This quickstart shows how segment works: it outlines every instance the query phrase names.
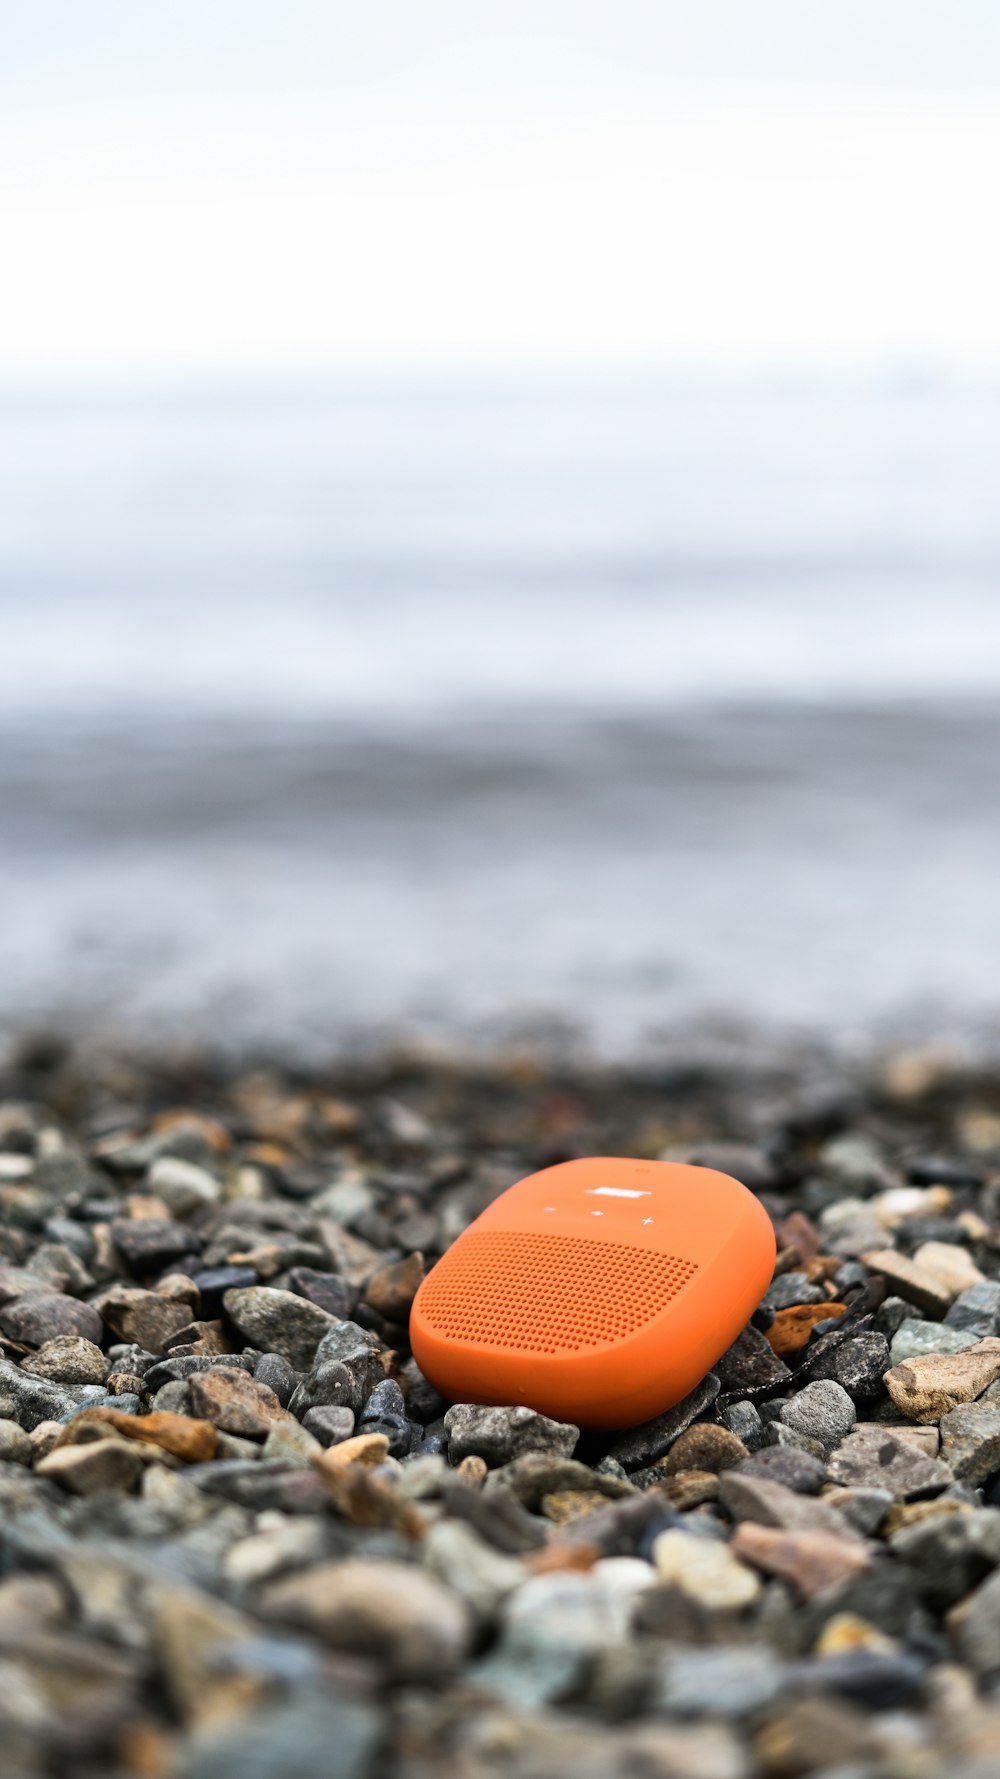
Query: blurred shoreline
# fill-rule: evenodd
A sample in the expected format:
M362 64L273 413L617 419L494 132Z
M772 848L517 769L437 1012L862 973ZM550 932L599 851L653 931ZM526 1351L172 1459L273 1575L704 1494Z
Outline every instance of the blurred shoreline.
M994 497L1000 418L996 387L967 380L897 375L850 382L697 381L573 388L269 390L21 397L0 415L0 611L6 648L0 727L0 971L5 1029L100 1029L127 1041L314 1054L403 1032L487 1047L510 1033L556 1034L608 1056L641 1052L673 1030L870 1046L903 1031L991 1044L1000 1025L1000 839L993 813L1000 755L1000 513Z

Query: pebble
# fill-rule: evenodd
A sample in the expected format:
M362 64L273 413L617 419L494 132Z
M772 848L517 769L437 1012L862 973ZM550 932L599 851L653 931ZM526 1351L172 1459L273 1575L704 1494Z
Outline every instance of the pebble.
M162 1155L153 1160L147 1176L150 1191L160 1198L175 1218L184 1219L196 1211L215 1204L221 1196L221 1182L205 1168L175 1155Z
M766 1330L766 1337L775 1354L783 1360L802 1351L807 1345L815 1329L832 1319L836 1320L845 1313L846 1306L839 1301L825 1301L778 1310L772 1325Z
M220 1366L192 1374L188 1382L192 1412L228 1434L265 1439L272 1426L291 1417L268 1386L240 1369Z
M697 1423L681 1433L666 1456L655 1466L664 1476L690 1470L716 1473L739 1464L749 1456L748 1449L729 1429L714 1423Z
M8 1420L0 1420L0 1463L15 1463L25 1465L31 1465L34 1450L30 1437L16 1422Z
M719 1393L720 1385L718 1376L711 1372L679 1403L662 1414L623 1433L615 1435L608 1448L608 1454L627 1472L653 1464L667 1452L677 1437L710 1408Z
M963 1660L979 1674L992 1676L1000 1672L1000 1568L996 1568L982 1584L952 1608L947 1617L948 1627Z
M980 1339L993 1335L1000 1335L1000 1280L975 1284L962 1291L951 1304L945 1319L948 1326L970 1332Z
M761 1585L758 1576L738 1560L729 1546L704 1539L678 1528L670 1528L657 1535L652 1547L653 1563L660 1577L706 1608L725 1611L740 1611L754 1603L760 1595Z
M756 1392L775 1391L790 1379L791 1374L788 1368L772 1349L764 1335L749 1323L714 1367L722 1395L743 1398Z
M910 1419L925 1422L936 1421L960 1404L972 1401L1000 1377L1000 1339L991 1336L960 1352L926 1354L904 1362L886 1372L884 1379L885 1387L899 1411Z
M298 1374L284 1357L274 1352L264 1352L254 1368L253 1376L260 1383L264 1384L274 1393L282 1407L288 1407L291 1397L299 1382Z
M955 1408L943 1416L940 1422L941 1457L955 1478L969 1487L979 1486L1000 1469L1000 1401L982 1401Z
M975 1368L1000 1328L994 1083L940 1071L909 1100L840 1065L791 1059L787 1094L728 1070L549 1074L541 1061L509 1070L354 1058L349 1107L324 1079L182 1067L195 1106L174 1108L178 1077L140 1059L17 1063L13 1111L0 1100L0 1622L9 1627L0 1662L4 1754L21 1772L127 1770L144 1779L315 1775L335 1759L353 1779L383 1768L624 1779L625 1769L671 1779L792 1779L845 1762L862 1772L949 1771L999 1754L1000 1376ZM406 1318L422 1270L509 1182L544 1161L575 1153L710 1153L719 1132L760 1132L756 1178L780 1246L777 1276L749 1327L687 1401L642 1427L516 1448L517 1411L447 1403L409 1357ZM968 1140L977 1107L991 1130L970 1165L950 1148L945 1172L900 1185L900 1158ZM882 1375L955 1382L957 1361L967 1384L934 1402L934 1419L905 1416ZM444 1422L453 1407L502 1427L490 1465ZM380 1109L398 1091L420 1122L418 1143ZM261 1313L242 1327L226 1313L226 1294L249 1292ZM285 1617L270 1608L286 1587L298 1596ZM934 1308L913 1301L914 1272ZM346 1599L330 1586L355 1571Z
M553 1420L527 1407L491 1407L461 1403L452 1406L443 1418L449 1439L449 1457L456 1463L469 1454L481 1456L491 1468L504 1464L528 1452L548 1453L570 1458L579 1440L579 1427Z
M762 1303L774 1312L781 1312L797 1306L814 1306L826 1303L825 1294L820 1286L812 1282L804 1272L789 1271L775 1278L766 1293Z
M480 1627L494 1622L503 1601L525 1581L525 1571L521 1562L490 1545L477 1534L471 1526L458 1520L443 1517L430 1526L423 1543L422 1560L429 1572L451 1587L465 1603Z
M118 1217L111 1222L111 1235L116 1249L130 1271L138 1277L144 1277L182 1259L187 1259L200 1250L202 1243L197 1234L184 1224L167 1217Z
M914 1264L935 1278L952 1300L971 1286L986 1282L983 1274L973 1261L967 1249L957 1244L931 1240L923 1243L914 1251L913 1258Z
M801 1530L821 1530L840 1536L845 1530L842 1518L824 1500L797 1492L773 1480L750 1474L746 1466L720 1477L719 1499L729 1516L738 1523L748 1520L774 1528Z
M463 1600L431 1574L412 1566L375 1560L320 1564L304 1573L271 1583L260 1597L260 1610L268 1618L315 1632L336 1648L370 1656L393 1682L438 1681L456 1667L468 1648L472 1619Z
M26 1293L0 1310L0 1329L10 1340L37 1348L55 1336L78 1336L93 1344L99 1343L103 1334L101 1318L91 1305L61 1294L47 1293Z
M336 1779L367 1779L383 1728L381 1715L375 1706L360 1699L333 1695L325 1687L322 1692L311 1692L240 1714L239 1719L207 1724L187 1744L182 1759L184 1779L279 1779L316 1779L316 1774L331 1771L331 1751L335 1751Z
M351 1409L342 1405L329 1405L313 1408L305 1414L302 1425L324 1448L351 1438L355 1430L355 1415Z
M34 1353L22 1360L21 1369L29 1375L47 1379L56 1383L102 1385L108 1377L109 1363L98 1344L80 1335L65 1334L43 1342Z
M707 1716L738 1720L766 1710L779 1696L785 1680L785 1664L770 1649L748 1646L723 1647L689 1651L670 1651L665 1658L653 1700L655 1708L681 1718Z
M851 1430L857 1419L854 1403L846 1390L833 1380L821 1379L808 1384L781 1406L781 1419L784 1424L816 1442L826 1451L834 1449Z
M900 1321L891 1339L890 1352L891 1365L895 1366L930 1353L952 1353L962 1351L975 1344L976 1336L969 1332L953 1328L944 1323L906 1317Z
M893 1555L917 1573L923 1597L939 1612L947 1609L981 1583L1000 1563L1000 1509L966 1509L934 1516L894 1532L888 1543Z
M124 1438L137 1440L160 1448L185 1463L207 1462L215 1456L219 1442L217 1429L209 1421L193 1419L189 1416L162 1411L142 1415L123 1412L118 1406L99 1405L76 1415L61 1431L60 1445L79 1442L110 1431Z
M899 1500L914 1500L938 1494L953 1481L952 1473L941 1461L923 1456L894 1435L891 1427L880 1428L870 1424L858 1428L846 1438L829 1459L828 1474L831 1481L850 1487L888 1489Z
M106 1326L123 1341L133 1343L154 1355L163 1353L169 1340L190 1322L190 1306L166 1297L162 1294L136 1286L116 1286L103 1294L98 1305L102 1319Z
M876 1249L865 1253L862 1258L870 1271L881 1274L894 1293L914 1305L924 1315L933 1319L941 1319L950 1307L954 1294L942 1286L937 1277L895 1249Z
M825 1459L798 1449L781 1446L774 1446L752 1453L740 1467L739 1474L744 1477L754 1477L776 1482L798 1494L817 1495L826 1477Z
M143 1467L143 1458L135 1445L115 1436L90 1441L84 1444L58 1445L35 1463L36 1474L57 1482L65 1489L75 1494L89 1496L104 1490L129 1490L135 1486Z
M763 1425L760 1414L754 1404L749 1401L737 1401L723 1408L720 1415L721 1422L752 1452L757 1450L763 1439Z
M369 1279L364 1290L364 1300L372 1308L391 1322L406 1323L414 1297L423 1279L425 1268L422 1253L412 1253L404 1259L379 1268Z
M852 1332L835 1329L822 1337L806 1354L806 1361L799 1374L815 1380L827 1379L840 1385L857 1404L875 1399L881 1392L883 1375L889 1364L889 1350L885 1335L871 1328Z
M90 1403L105 1392L95 1386L60 1384L32 1375L5 1358L0 1358L0 1418L14 1419L29 1433L42 1421L57 1420L67 1412Z
M735 1531L732 1542L734 1555L789 1584L802 1599L809 1600L830 1590L869 1565L873 1558L869 1550L859 1539L839 1536L823 1530L782 1530L745 1520Z
M332 1319L326 1311L293 1293L265 1286L250 1286L227 1290L222 1298L226 1314L245 1339L264 1352L275 1352L297 1370L307 1370L313 1362L319 1344L332 1325Z
M346 1319L353 1315L357 1301L357 1292L337 1273L323 1272L307 1266L296 1266L289 1270L287 1277L288 1288L321 1308L334 1317Z

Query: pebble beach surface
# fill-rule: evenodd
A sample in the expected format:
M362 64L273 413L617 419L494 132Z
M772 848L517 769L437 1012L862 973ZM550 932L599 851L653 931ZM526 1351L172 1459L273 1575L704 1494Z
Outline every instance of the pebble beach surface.
M0 1774L88 1779L557 1779L932 1779L983 1779L1000 1771L1000 1068L904 1050L861 1067L813 1054L726 1065L670 1057L625 1071L511 1056L490 1062L414 1055L311 1074L129 1059L38 1043L12 1053L0 1073ZM539 1166L602 1152L700 1162L725 1169L757 1193L776 1225L776 1278L750 1324L688 1400L641 1427L598 1437L522 1408L447 1403L418 1372L407 1348L408 1309L425 1270L500 1191Z

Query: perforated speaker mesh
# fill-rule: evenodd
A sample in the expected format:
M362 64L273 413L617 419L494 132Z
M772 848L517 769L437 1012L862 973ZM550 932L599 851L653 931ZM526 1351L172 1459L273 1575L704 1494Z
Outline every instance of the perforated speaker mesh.
M468 1232L429 1274L421 1291L420 1308L428 1323L443 1337L483 1346L550 1355L620 1341L654 1318L694 1275L697 1265L676 1257L616 1243L575 1237L498 1231Z

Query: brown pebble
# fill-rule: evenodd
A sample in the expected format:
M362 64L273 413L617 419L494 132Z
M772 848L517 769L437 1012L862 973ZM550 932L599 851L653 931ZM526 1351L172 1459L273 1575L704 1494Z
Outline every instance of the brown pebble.
M750 1454L744 1443L726 1427L712 1423L695 1423L677 1438L667 1454L655 1467L666 1475L692 1470L716 1473L731 1468L747 1459Z
M526 1552L521 1558L527 1570L535 1574L545 1574L564 1570L573 1571L589 1571L603 1554L597 1546L577 1541L556 1541L538 1550Z
M338 1511L349 1523L361 1527L396 1530L413 1539L422 1538L426 1530L426 1520L416 1507L387 1478L377 1475L362 1463L348 1465L339 1470L321 1467L318 1454L313 1461Z
M813 1330L817 1323L842 1316L847 1307L838 1301L829 1303L796 1305L776 1312L774 1321L766 1332L766 1337L776 1355L782 1358L800 1351L806 1346Z
M315 1467L325 1479L328 1475L335 1474L352 1465L374 1468L383 1463L388 1455L389 1442L385 1434L373 1433L359 1434L344 1440L314 1455L312 1461Z
M776 1233L779 1247L783 1249L795 1249L802 1261L808 1260L819 1252L821 1245L821 1239L814 1225L802 1212L797 1210L790 1213L778 1226Z
M861 1541L823 1531L785 1531L746 1521L735 1530L730 1547L733 1553L766 1573L788 1582L804 1601L811 1599L869 1566L872 1555Z
M119 1436L157 1446L186 1463L208 1462L215 1457L218 1439L218 1429L206 1419L198 1419L164 1410L141 1416L126 1414L106 1404L100 1404L82 1412L64 1427L60 1427L57 1443L60 1447L92 1441L104 1429L111 1429Z
M488 1467L485 1460L479 1454L469 1453L464 1457L456 1468L455 1473L458 1479L474 1487L481 1487L488 1473Z
M397 1262L388 1264L374 1273L366 1285L364 1296L368 1305L381 1315L401 1324L405 1324L417 1290L423 1279L425 1269L423 1255L416 1252Z
M557 1525L567 1524L605 1507L605 1502L602 1496L587 1492L572 1490L558 1490L544 1496L540 1504L544 1517Z
M902 1362L885 1373L883 1379L887 1390L897 1408L910 1419L925 1423L937 1421L959 1405L971 1402L1000 1377L1000 1338L987 1337L971 1347L952 1353L928 1353Z
M671 1506L680 1511L685 1511L718 1498L719 1476L714 1472L691 1469L668 1477L657 1488Z
M207 1371L193 1374L188 1381L192 1408L197 1415L229 1434L254 1438L266 1437L271 1428L281 1422L295 1421L293 1416L281 1404L273 1390L241 1370L218 1366Z

